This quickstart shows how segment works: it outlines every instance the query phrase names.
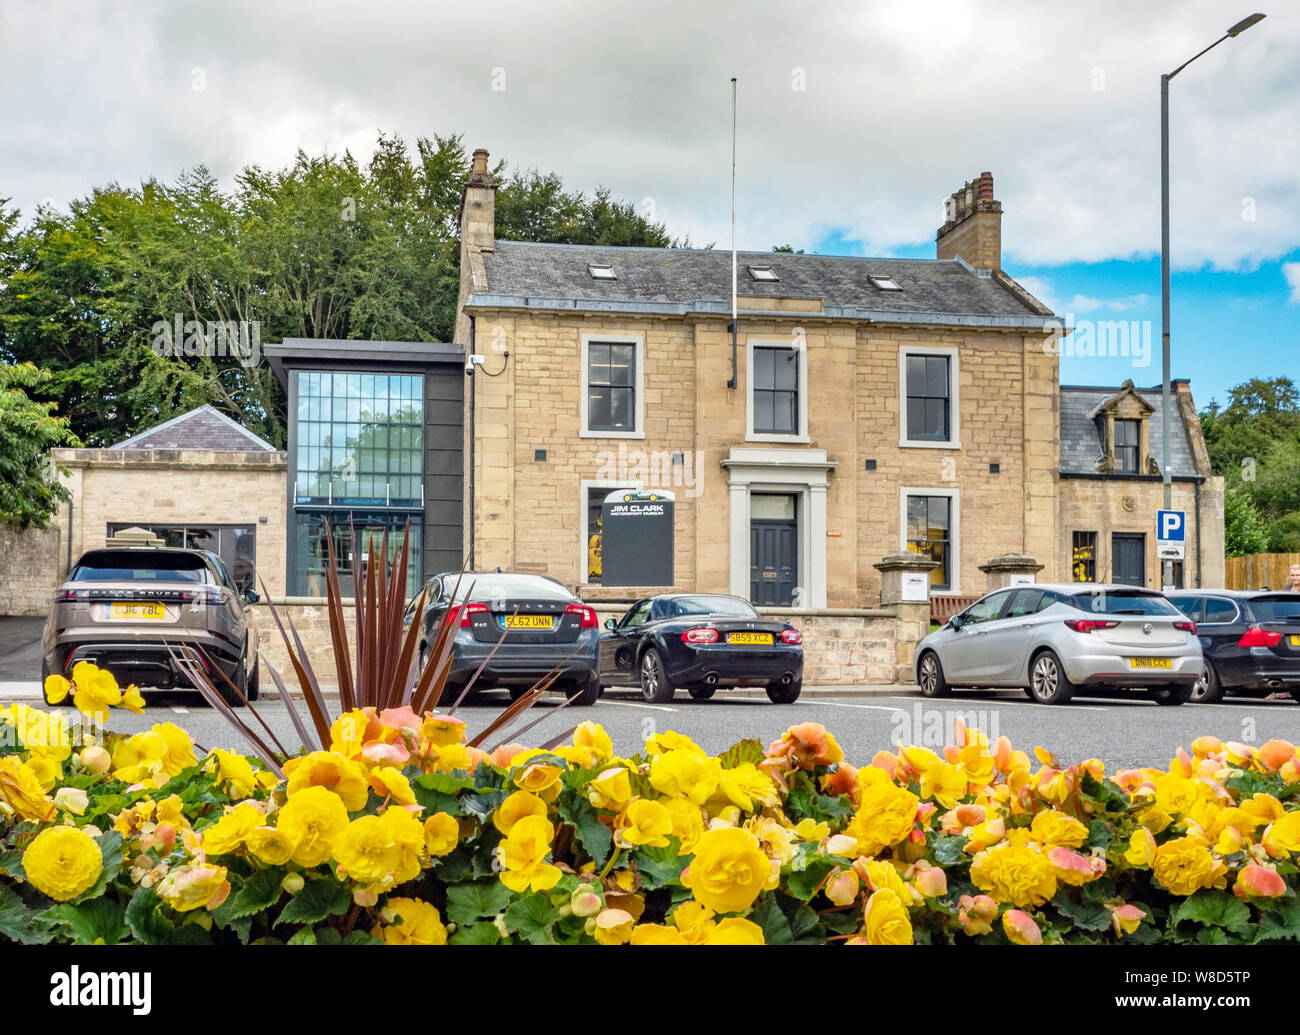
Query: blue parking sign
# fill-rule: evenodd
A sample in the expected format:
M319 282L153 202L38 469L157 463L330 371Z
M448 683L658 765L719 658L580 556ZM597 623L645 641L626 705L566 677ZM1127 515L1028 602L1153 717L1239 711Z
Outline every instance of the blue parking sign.
M1163 542L1181 542L1185 540L1185 512L1173 510L1159 510L1157 518L1157 540Z

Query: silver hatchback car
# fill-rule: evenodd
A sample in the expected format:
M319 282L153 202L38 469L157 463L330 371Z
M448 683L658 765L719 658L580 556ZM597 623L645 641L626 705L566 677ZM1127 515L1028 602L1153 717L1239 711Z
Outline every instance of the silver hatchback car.
M1159 704L1178 705L1187 701L1204 664L1195 625L1158 592L1122 584L1028 584L997 590L981 598L919 643L914 656L914 673L923 696L944 697L951 687L992 688L1021 687L1037 703L1062 704L1084 688L1146 689Z

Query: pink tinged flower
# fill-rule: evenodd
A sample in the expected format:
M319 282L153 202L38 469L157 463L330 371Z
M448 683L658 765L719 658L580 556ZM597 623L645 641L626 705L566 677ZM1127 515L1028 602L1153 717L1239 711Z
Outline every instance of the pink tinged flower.
M402 707L385 709L379 713L379 721L386 726L397 731L401 735L418 739L423 719L408 705Z
M876 768L883 770L892 777L896 775L900 762L897 756L885 750L881 750L876 753L872 760L871 765Z
M827 882L824 889L827 898L837 906L847 906L853 903L858 895L860 884L859 878L856 872L850 869L838 871Z
M1279 770L1296 756L1296 747L1286 740L1273 739L1264 743L1258 750L1257 757L1262 766L1269 771L1275 772Z
M1126 904L1112 909L1111 919L1113 929L1117 937L1133 933L1147 913L1136 905Z
M990 896L984 895L973 896L963 895L959 898L957 918L965 933L971 937L991 933L992 929L990 921L997 916L998 905Z
M946 761L952 764L956 763L960 756L960 748L955 744L949 744L944 746L943 750L943 754Z
M839 834L829 837L825 843L825 850L829 854L846 857L856 848L857 840L852 835Z
M410 753L406 747L399 743L384 743L380 741L365 744L362 749L362 755L371 762L377 764L388 764L400 766L406 763L410 757Z
M1003 735L997 741L993 755L994 766L999 770L1005 772L1010 762L1013 751L1011 741L1007 736Z
M1283 877L1275 869L1252 863L1242 868L1238 874L1234 887L1234 894L1240 898L1274 898L1287 894L1287 886Z
M1180 745L1177 750L1176 757L1183 776L1190 777L1194 772L1194 767L1192 759Z
M924 832L919 829L913 829L908 839L914 844L920 846L924 846L926 843L926 837Z
M1051 863L1068 883L1079 884L1087 882L1102 876L1106 869L1106 863L1104 859L1094 856L1087 856L1066 847L1058 846L1049 849L1046 854Z
M936 898L947 893L947 880L945 871L939 867L931 866L921 871L916 875L914 883L918 891L927 898Z
M1033 919L1026 913L1017 909L1012 909L1003 915L1003 928L1007 936L1013 943L1023 945L1042 945L1042 940L1041 930Z
M924 824L929 817L935 812L937 807L934 802L929 801L918 804L916 811L916 818L917 822Z

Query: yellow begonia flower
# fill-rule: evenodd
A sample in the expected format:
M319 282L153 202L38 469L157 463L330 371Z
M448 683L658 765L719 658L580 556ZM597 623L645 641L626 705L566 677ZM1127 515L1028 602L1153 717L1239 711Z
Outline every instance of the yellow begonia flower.
M276 818L276 828L286 836L293 847L292 860L302 867L316 867L331 857L334 839L346 829L349 823L347 810L339 796L322 786L307 786L295 793L279 811Z
M586 785L586 792L588 799L593 806L611 811L620 811L633 796L629 770L623 766L615 766L604 770Z
M236 852L242 847L247 836L254 828L265 823L265 814L255 803L244 801L232 807L228 807L223 815L215 822L201 831L203 849L206 854L213 855L229 854Z
M23 852L22 862L28 883L46 895L58 901L69 901L95 886L103 867L103 857L99 844L83 830L75 827L60 826L47 828L39 832Z
M1204 888L1212 887L1226 872L1226 865L1216 859L1205 845L1190 837L1184 837L1167 842L1156 849L1152 867L1155 879L1172 894L1186 896Z
M1052 898L1057 888L1057 878L1051 863L1035 846L1028 844L1006 844L978 852L971 863L970 874L972 882L999 902L1012 904L1017 907L1035 907Z
M111 707L121 703L121 692L111 672L99 668L91 662L82 661L73 666L72 677L73 702L77 710L100 721L106 718Z
M416 801L415 795L406 776L397 769L385 766L370 770L368 776L370 786L380 797L389 798L399 806L415 805Z
M888 889L881 889L872 894L864 911L864 926L862 935L868 945L913 945L913 930L907 910L896 893Z
M721 770L719 774L718 789L732 803L747 812L754 812L758 806L773 806L779 802L778 792L773 780L752 763L746 762L734 768Z
M217 748L211 751L207 769L212 772L214 765L217 776L217 783L226 789L232 798L242 798L251 796L259 783L257 775L247 757L234 752Z
M187 912L202 907L212 910L221 905L229 894L230 888L225 867L202 864L188 864L182 868L170 871L157 886L158 895L170 906L180 912Z
M575 730L572 745L582 753L582 764L584 768L591 768L613 756L613 747L611 738L599 724L589 721L584 721Z
M437 908L426 902L411 898L399 897L389 899L380 913L381 923L376 924L371 930L372 935L391 945L445 945L447 941L447 931Z
M126 690L122 692L121 703L124 708L136 714L142 714L145 707L145 702L143 696L135 685L131 683Z
M50 757L41 755L30 755L25 764L36 776L42 787L47 792L52 791L63 775L61 762L57 761Z
M679 841L678 855L692 854L704 829L704 814L700 806L686 798L669 798L662 801L672 820L672 833Z
M435 857L445 856L455 849L459 841L459 824L456 818L445 812L438 812L426 819L423 825L426 849L429 855Z
M365 807L370 791L365 769L358 763L348 759L338 752L316 751L300 758L291 759L284 764L283 769L288 778L287 793L290 800L307 788L317 787L337 795L348 812L359 811Z
M1043 845L1062 846L1074 849L1080 847L1088 840L1089 830L1084 824L1062 812L1055 810L1046 810L1035 815L1030 827L1033 838Z
M681 876L681 882L691 890L696 900L718 913L740 912L749 908L768 882L772 868L755 835L751 831L734 828L722 828L705 831L700 837L693 860Z
M52 818L56 810L55 804L48 796L37 775L15 755L0 756L0 804L6 805L22 819L45 822Z
M650 737L645 741L645 754L652 756L658 755L675 750L680 750L703 756L708 754L688 736L669 730Z
M921 773L919 782L922 797L935 800L947 808L953 808L967 793L968 781L965 769L956 765L941 761L927 767Z
M1149 868L1154 860L1156 851L1156 844L1151 831L1145 827L1140 827L1131 834L1129 846L1124 855L1126 861L1131 865L1136 867Z
M291 859L293 854L293 845L284 832L269 826L258 826L249 831L244 840L247 851L268 865L283 865Z
M548 804L536 795L526 791L516 791L503 800L493 814L493 824L503 835L508 835L515 824L527 816L539 816L544 818L548 812Z
M555 831L553 826L545 817L531 814L518 820L497 849L498 859L503 869L499 874L502 883L516 893L529 889L533 891L545 891L555 886L563 875L558 868L545 861L550 850Z
M687 901L678 906L671 916L671 925L641 924L632 929L630 943L635 945L765 945L763 930L751 921L737 917L726 918L719 922L715 920L713 911L694 901Z
M338 877L351 879L366 885L392 886L392 878L398 864L398 848L392 827L377 815L364 815L352 821L332 842L332 856L338 864Z
M620 817L616 835L623 845L635 847L645 845L656 847L666 846L673 827L672 816L664 805L657 801L641 799L631 801Z
M1201 797L1200 786L1196 780L1179 776L1167 775L1155 780L1156 792L1155 799L1157 807L1172 815L1177 815L1189 812Z
M799 821L794 828L796 837L801 841L820 841L831 833L828 824L816 821L810 818L806 818Z
M720 762L716 759L683 749L672 749L659 754L652 760L650 768L650 781L652 786L662 794L672 797L684 797L702 806L712 796L718 785L721 768Z
M349 759L354 759L361 755L362 748L366 740L366 732L372 718L360 709L353 709L339 716L330 728L330 751Z
M11 723L19 746L26 749L30 756L39 756L61 762L69 758L72 752L72 740L70 727L64 718L58 713L42 711L17 701L9 708L0 710L0 718Z
M897 785L882 771L873 767L867 767L859 771L859 807L843 832L857 841L856 854L870 857L906 839L914 828L919 800L915 794Z
M1283 815L1277 819L1265 830L1262 840L1263 846L1271 857L1279 858L1288 853L1300 853L1300 811L1292 811Z

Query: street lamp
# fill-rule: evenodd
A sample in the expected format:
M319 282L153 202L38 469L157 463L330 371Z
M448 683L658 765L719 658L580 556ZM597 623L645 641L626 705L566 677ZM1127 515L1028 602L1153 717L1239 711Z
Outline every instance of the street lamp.
M1171 400L1170 377L1170 304L1169 189L1169 81L1191 63L1227 39L1237 36L1263 19L1265 14L1254 13L1231 26L1224 35L1169 73L1161 75L1161 186L1162 282L1162 449L1161 458L1164 510L1172 509L1171 463L1170 458ZM1172 562L1166 559L1163 563L1163 587L1172 583Z

